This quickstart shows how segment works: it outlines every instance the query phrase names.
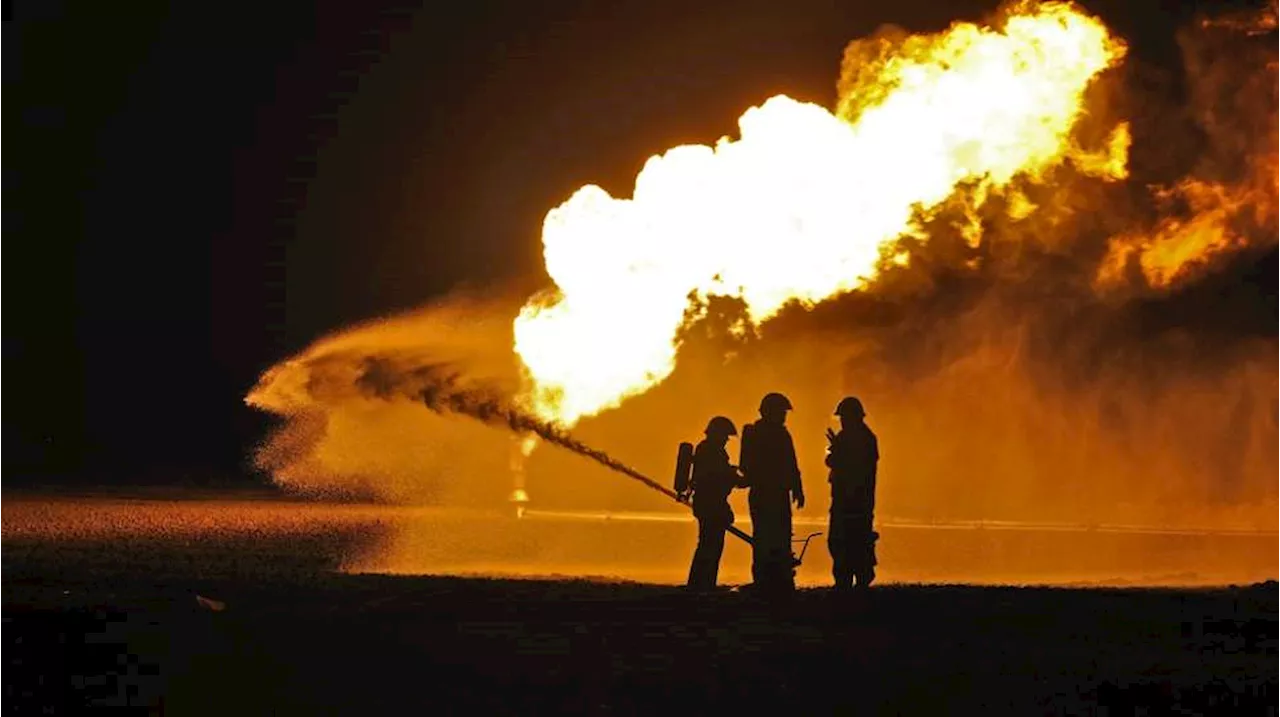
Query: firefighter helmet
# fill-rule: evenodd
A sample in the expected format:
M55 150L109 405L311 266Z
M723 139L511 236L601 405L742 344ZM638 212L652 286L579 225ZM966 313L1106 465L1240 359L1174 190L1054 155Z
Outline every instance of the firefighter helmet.
M780 413L794 409L791 403L783 394L772 392L763 397L759 410L762 415L767 415L771 413Z
M709 422L704 432L709 436L715 435L728 436L736 436L738 433L734 423L728 418L724 416L715 416Z
M861 418L866 416L866 412L860 400L855 397L845 397L840 401L835 410L834 416L850 416L856 418Z

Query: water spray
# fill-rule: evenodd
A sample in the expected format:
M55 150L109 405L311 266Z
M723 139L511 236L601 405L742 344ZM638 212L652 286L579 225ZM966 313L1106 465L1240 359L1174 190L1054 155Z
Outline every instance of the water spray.
M526 505L530 499L526 489L525 472L525 464L537 442L536 436L529 435L522 437L514 437L512 441L509 464L513 479L513 490L508 500L515 505L517 517L523 517Z

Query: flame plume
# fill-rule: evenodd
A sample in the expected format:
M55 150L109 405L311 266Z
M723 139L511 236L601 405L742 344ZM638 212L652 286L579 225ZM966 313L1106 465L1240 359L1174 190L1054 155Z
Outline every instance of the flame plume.
M678 330L699 311L688 312L690 301L719 295L742 299L752 323L764 322L793 300L809 305L866 284L890 241L918 231L920 218L964 186L972 189L975 204L1021 177L1034 179L1073 157L1081 170L1115 178L1124 176L1128 129L1118 126L1101 154L1084 152L1071 141L1071 130L1082 113L1083 95L1091 80L1122 57L1126 49L1101 23L1066 3L1014 7L992 28L962 22L937 35L912 37L895 47L877 46L879 57L846 71L837 113L779 95L747 111L739 120L740 138L706 146L680 146L650 159L638 176L631 199L614 198L598 186L585 186L546 216L543 232L546 268L558 292L529 302L515 321L515 346L529 375L528 401L537 415L569 426L663 381L675 369Z

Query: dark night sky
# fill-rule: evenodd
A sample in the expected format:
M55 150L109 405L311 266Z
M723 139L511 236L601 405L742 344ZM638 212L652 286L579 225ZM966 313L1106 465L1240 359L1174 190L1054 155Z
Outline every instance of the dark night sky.
M830 105L844 44L888 21L919 31L938 29L957 17L977 19L995 3L910 0L881 4L828 0L683 2L510 2L392 5L386 0L316 3L166 4L139 2L16 2L4 26L5 227L8 253L4 333L4 440L6 479L24 475L133 476L192 465L234 473L266 424L240 402L262 368L349 322L417 305L460 284L476 285L541 275L538 235L543 214L587 181L625 194L644 159L665 147L732 133L741 110L779 92ZM1184 3L1115 1L1086 3L1133 43L1135 54L1176 62L1171 29L1190 15Z

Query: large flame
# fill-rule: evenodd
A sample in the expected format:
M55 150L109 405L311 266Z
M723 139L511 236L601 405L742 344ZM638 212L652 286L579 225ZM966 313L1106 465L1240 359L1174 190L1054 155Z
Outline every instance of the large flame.
M1226 183L1188 177L1171 187L1157 187L1154 194L1164 211L1156 225L1111 237L1107 253L1099 266L1095 284L1103 290L1127 284L1128 275L1136 271L1147 286L1163 289L1191 276L1220 257L1230 255L1232 251L1250 245L1252 236L1269 235L1273 241L1277 207L1277 194L1280 190L1280 165L1277 160L1277 135L1272 131L1263 137L1259 151L1249 159L1249 170L1240 181ZM1276 69L1272 66L1269 78L1274 88ZM1275 126L1273 105L1271 127Z
M765 322L790 301L812 304L859 287L875 276L880 259L892 256L892 240L918 232L919 221L964 186L975 203L1023 178L1033 181L1069 159L1083 172L1114 179L1124 176L1128 134L1125 126L1116 127L1103 149L1089 154L1072 143L1071 132L1082 113L1083 95L1091 80L1121 57L1126 49L1098 20L1063 2L1013 8L991 27L957 23L941 34L908 38L871 62L846 71L837 113L779 95L748 111L739 119L740 139L722 139L714 146L679 146L649 160L637 177L632 199L614 198L598 186L585 186L546 216L543 233L546 268L559 291L530 301L515 321L515 346L529 374L528 398L535 412L567 426L653 387L674 371L679 331L710 295L741 298L753 323Z

